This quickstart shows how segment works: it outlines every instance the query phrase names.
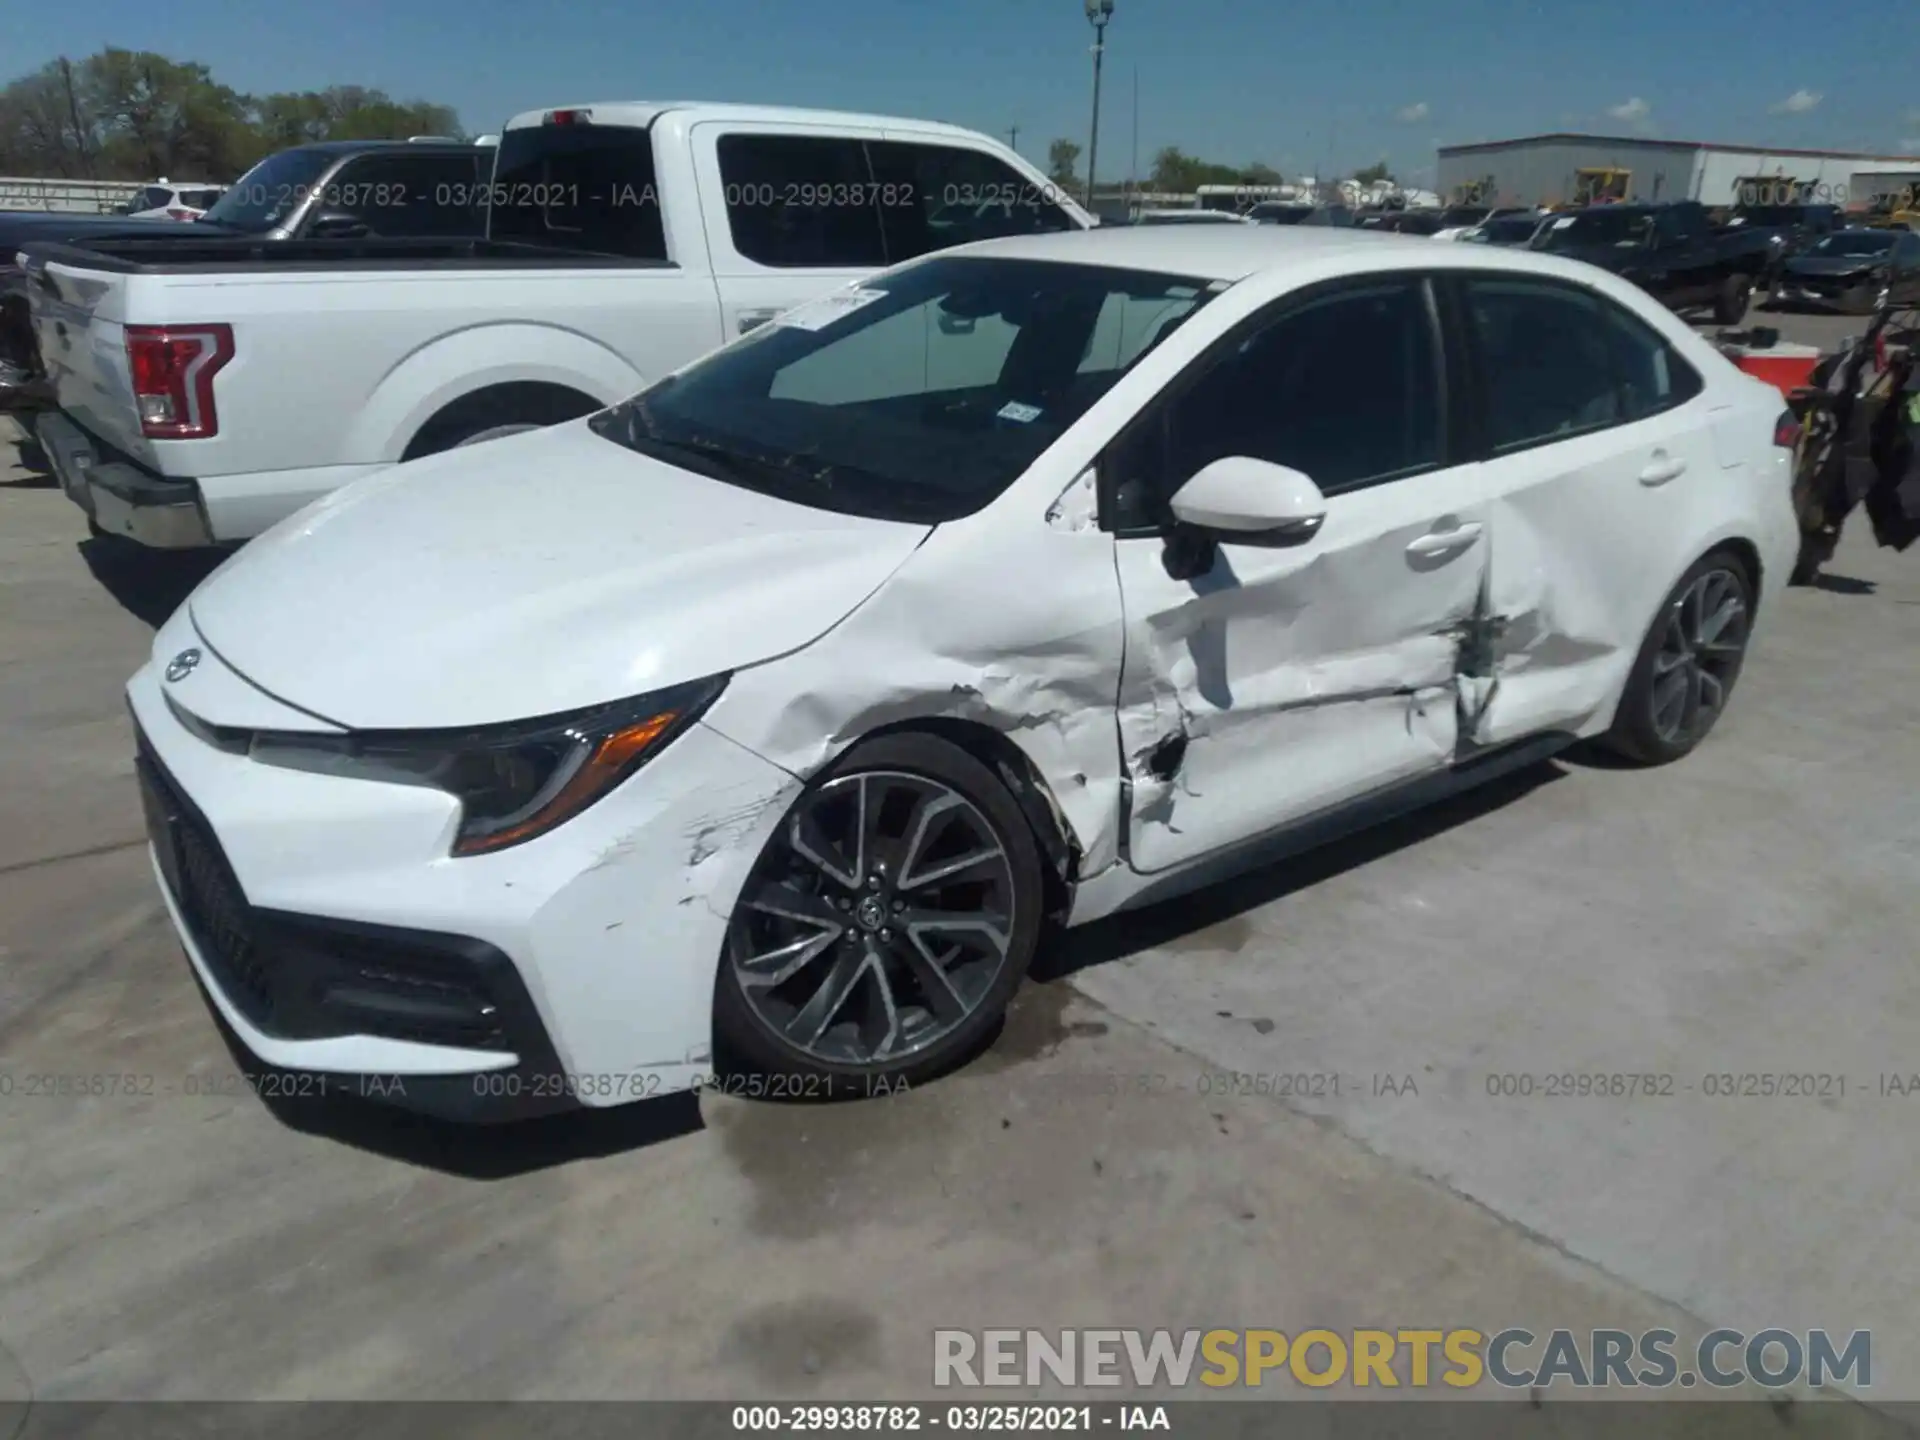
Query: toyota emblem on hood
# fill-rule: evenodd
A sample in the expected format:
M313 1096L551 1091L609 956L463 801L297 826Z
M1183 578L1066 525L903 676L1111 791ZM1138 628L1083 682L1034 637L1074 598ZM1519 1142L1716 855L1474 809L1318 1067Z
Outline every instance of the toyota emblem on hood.
M167 681L172 682L181 681L195 669L201 660L201 652L196 648L188 648L175 656L167 665L164 673Z

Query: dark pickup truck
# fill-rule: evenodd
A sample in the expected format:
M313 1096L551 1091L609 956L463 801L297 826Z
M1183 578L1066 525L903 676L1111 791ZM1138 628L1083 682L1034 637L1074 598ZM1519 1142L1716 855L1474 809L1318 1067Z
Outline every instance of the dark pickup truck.
M1604 204L1561 213L1545 221L1531 243L1531 248L1586 261L1631 280L1677 311L1710 307L1717 323L1734 326L1743 318L1755 289L1771 277L1780 261L1780 243L1767 233L1716 232L1704 207L1692 202L1665 204Z

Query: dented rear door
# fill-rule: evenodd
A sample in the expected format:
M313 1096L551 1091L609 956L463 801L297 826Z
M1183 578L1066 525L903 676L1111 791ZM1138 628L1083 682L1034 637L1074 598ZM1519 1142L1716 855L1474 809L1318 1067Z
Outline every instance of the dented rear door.
M1463 315L1485 377L1486 483L1491 511L1492 572L1487 604L1478 626L1481 651L1464 740L1484 747L1547 731L1577 731L1606 715L1667 592L1684 569L1719 497L1720 462L1700 378L1654 331L1609 299L1570 283L1536 277L1486 275L1465 280Z
M1128 495L1151 486L1163 499L1201 466L1225 455L1244 454L1302 470L1328 491L1326 519L1310 540L1283 548L1223 542L1204 572L1185 579L1170 573L1165 529L1115 527L1127 635L1118 721L1130 797L1127 832L1131 864L1144 873L1167 870L1393 784L1445 769L1454 760L1460 729L1456 680L1462 630L1477 611L1488 575L1487 514L1479 466L1454 462L1437 332L1424 283L1411 277L1372 278L1280 304L1246 333L1232 335L1204 359L1190 388L1170 396L1146 450L1124 444L1109 456L1123 513Z

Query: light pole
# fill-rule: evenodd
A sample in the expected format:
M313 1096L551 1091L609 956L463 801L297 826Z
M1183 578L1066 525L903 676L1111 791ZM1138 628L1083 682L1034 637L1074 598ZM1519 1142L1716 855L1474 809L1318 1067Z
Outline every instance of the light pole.
M1095 29L1096 38L1093 48L1094 66L1093 105L1086 198L1086 207L1089 212L1094 212L1094 189L1097 158L1101 79L1105 29L1114 12L1114 0L1085 0L1085 11L1088 19Z

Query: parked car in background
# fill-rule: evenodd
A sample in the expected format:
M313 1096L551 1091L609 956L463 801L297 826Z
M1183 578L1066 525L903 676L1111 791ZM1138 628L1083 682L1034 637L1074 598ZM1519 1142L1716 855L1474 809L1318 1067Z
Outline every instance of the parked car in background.
M1379 228L1391 233L1422 237L1432 237L1442 229L1441 211L1429 209L1408 209L1383 216Z
M767 1094L869 1095L940 1074L990 1037L1046 934L1163 898L1521 768L1586 736L1646 765L1681 759L1713 732L1797 550L1779 398L1633 285L1548 255L1349 234L1121 226L996 241L898 267L800 308L589 420L427 460L339 492L229 560L166 622L128 691L155 870L192 970L240 1044L272 1068L403 1079L360 1093L475 1120L577 1105L606 1107L701 1085L714 1073L785 1078ZM875 364L910 342L915 364Z
M1755 289L1773 272L1778 251L1773 236L1759 231L1715 233L1703 206L1690 202L1657 205L1609 203L1557 213L1543 223L1529 243L1530 248L1581 260L1632 280L1676 310L1710 308L1717 323L1731 326L1743 318Z
M1528 245L1548 217L1545 212L1523 212L1492 217L1456 235L1457 241L1507 247L1522 247Z
M491 175L493 148L462 143L361 140L306 145L271 155L222 192L190 227L154 217L65 215L40 212L0 214L0 410L43 409L54 397L30 318L25 271L17 258L27 242L83 244L125 240L203 243L218 238L273 241L369 235L480 236L486 227L485 186ZM158 253L150 242L141 253Z
M178 221L196 220L206 213L220 198L227 187L169 181L163 178L154 184L143 187L140 192L116 210L117 215L130 218L163 218Z
M1724 232L1766 236L1774 242L1777 258L1782 261L1809 248L1823 238L1847 225L1840 206L1829 204L1805 204L1801 205L1773 205L1735 206L1725 223Z
M29 249L35 328L61 411L41 417L38 434L68 493L101 528L161 547L202 545L250 538L325 493L389 465L578 417L608 405L797 304L838 288L851 305L861 277L889 263L988 236L1089 228L1092 218L1007 147L973 132L929 122L758 107L624 102L529 112L508 122L490 183L473 179L472 149L447 153L448 178L404 193L482 204L487 238L381 238L384 209L343 210L367 185L328 182L320 199L302 199L300 176L330 174L320 155L236 187L254 209L231 223L324 226L331 237L363 223L373 237L157 248L129 242ZM410 160L432 147L398 145Z
M1815 242L1805 253L1787 259L1770 297L1774 305L1840 309L1853 314L1870 314L1883 303L1920 306L1920 234L1902 230L1855 228L1839 230Z
M1193 209L1153 209L1140 211L1130 223L1137 225L1243 225L1257 222L1248 217L1233 212Z
M1260 224L1279 225L1292 225L1303 224L1314 212L1315 207L1309 203L1270 201L1256 204L1247 212L1248 218Z

